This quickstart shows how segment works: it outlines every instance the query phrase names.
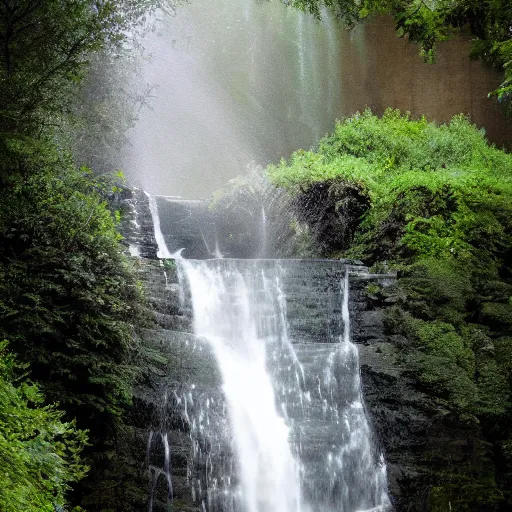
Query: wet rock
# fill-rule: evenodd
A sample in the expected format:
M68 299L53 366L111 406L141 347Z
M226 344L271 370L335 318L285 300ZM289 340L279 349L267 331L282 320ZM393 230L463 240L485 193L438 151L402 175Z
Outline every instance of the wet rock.
M122 194L122 200L120 205L122 210L121 227L121 231L124 237L124 242L127 247L127 252L133 256L139 256L143 258L155 259L157 255L157 244L154 235L152 218L149 206L149 201L147 196L141 189L135 188L124 188Z
M401 335L390 335L386 337L389 341L391 343L398 347L404 347L410 344L410 341L405 337Z
M313 183L310 187L297 197L294 206L299 219L308 226L315 239L315 244L322 254L332 253L348 249L352 241L354 233L361 222L362 217L369 206L370 200L363 188L340 179L334 179Z
M384 312L381 310L373 310L371 311L365 311L361 313L360 320L361 327L365 329L379 329L382 333L383 326Z
M183 248L183 256L190 259L206 259L215 256L215 229L208 206L208 202L201 200L185 200L180 198L160 196L155 196L158 208L160 220L160 225L167 247L171 254Z

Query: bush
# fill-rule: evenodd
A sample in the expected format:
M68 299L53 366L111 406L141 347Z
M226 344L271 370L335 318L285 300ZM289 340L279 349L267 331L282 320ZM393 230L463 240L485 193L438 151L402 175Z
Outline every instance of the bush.
M20 367L7 349L7 342L0 342L0 459L2 463L0 474L0 510L7 512L53 512L56 506L64 505L66 492L69 488L69 484L83 478L88 468L81 462L80 455L85 443L85 432L76 429L74 422L63 422L63 413L54 406L43 406L44 400L37 386L24 378L20 378Z
M423 119L411 120L407 115L390 109L380 118L367 111L337 123L335 132L320 141L317 152L296 151L289 161L268 168L268 174L273 182L297 195L305 194L317 182L336 183L340 180L357 188L370 199L370 206L363 211L361 227L353 230L355 235L349 257L362 257L372 262L383 259L452 258L484 266L495 265L501 270L512 247L512 157L488 145L483 135L463 116L455 116L449 124L438 126Z

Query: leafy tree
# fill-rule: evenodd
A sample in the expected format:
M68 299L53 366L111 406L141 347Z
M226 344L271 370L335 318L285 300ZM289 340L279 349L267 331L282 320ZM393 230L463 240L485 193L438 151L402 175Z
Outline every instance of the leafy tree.
M174 9L174 0L104 0L92 2L85 0L3 0L0 4L0 44L2 48L0 56L0 124L4 132L17 132L36 129L56 123L55 117L68 107L77 83L84 77L91 55L103 49L108 49L114 53L123 47L130 33L146 21L157 8Z
M91 167L96 175L108 173L119 169L123 148L128 144L127 131L135 125L140 109L149 107L148 102L152 89L140 79L140 62L143 56L138 50L124 49L115 54L108 51L103 51L91 56L87 73L71 103L69 112L59 130L59 136L63 144L71 150L76 164Z
M75 431L72 423L62 423L61 419L76 421L78 428L88 431L89 445L83 455L92 467L87 481L73 485L73 503L86 503L96 509L131 510L125 498L141 492L140 474L127 484L126 466L112 464L111 459L126 461L134 430L127 422L134 384L142 370L138 328L144 324L143 299L133 268L124 255L118 232L119 214L111 210L108 201L118 193L114 183L107 177L95 178L91 166L97 174L109 170L114 166L113 158L105 158L106 148L115 147L122 141L122 130L131 124L131 115L125 115L126 100L112 92L122 82L124 68L118 64L132 57L137 35L144 31L157 9L174 9L177 0L0 0L0 186L3 200L0 205L0 339L7 339L44 396L44 404L58 403L63 413L58 412L54 405L43 406L43 396L28 384L7 391L12 394L18 389L20 418L26 418L26 429L19 432L8 422L4 424L0 409L0 440L3 426L8 437L6 446L0 445L0 472L4 470L3 458L13 449L19 470L0 475L0 510L53 510L64 503L65 489L84 475L78 457L86 434ZM102 65L117 69L98 85L94 74ZM93 496L92 488L109 467L108 478L101 481L102 491ZM25 449L34 451L36 467L30 465ZM34 410L33 417L23 411L24 404ZM45 466L53 458L54 472ZM5 381L6 390L13 380L8 375ZM35 448L39 442L42 452L40 457ZM7 505L1 501L4 490Z
M67 421L76 420L78 427L88 431L89 445L83 453L91 469L89 475L74 492L73 503L80 504L90 490L90 481L98 478L98 461L125 455L119 453L119 441L130 428L126 423L135 384L143 365L138 328L146 323L142 295L132 264L125 258L116 227L119 219L109 210L106 198L116 190L107 178L94 178L90 169L74 167L70 156L55 146L51 139L36 140L23 137L5 141L0 154L0 169L4 177L0 221L0 331L2 338L9 339L13 350L27 367L27 373L43 392L47 403L59 403ZM116 489L121 505L127 466L110 475L109 485ZM143 487L144 483L139 480L129 485Z

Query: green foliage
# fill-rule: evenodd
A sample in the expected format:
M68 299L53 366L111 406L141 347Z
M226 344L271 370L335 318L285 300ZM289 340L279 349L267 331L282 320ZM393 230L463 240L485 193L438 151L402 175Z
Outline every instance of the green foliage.
M367 285L365 289L366 292L368 296L372 296L380 292L381 289L379 285L372 283L368 285Z
M460 512L472 512L476 510L496 510L496 505L503 501L503 494L497 487L492 474L478 474L479 479L472 479L466 475L452 472L445 470L440 476L444 477L443 480L444 485L434 486L429 495L428 506L428 510L432 512L444 512L448 510L452 510Z
M461 325L465 319L467 305L472 298L472 289L468 274L459 262L453 260L423 259L418 262L407 266L401 272L400 286L407 298L407 309L416 317L425 320L433 320L438 319L457 326Z
M91 446L84 452L88 462L95 462L104 448L115 438L131 402L135 380L139 374L139 339L136 328L144 323L141 292L132 267L125 257L116 227L118 219L109 209L105 198L115 190L109 178L94 178L90 169L74 167L71 158L49 138L3 137L0 155L0 173L3 190L0 218L0 330L2 338L10 339L12 348L28 367L27 372L43 392L48 403L58 402L68 420L76 419L79 428L88 430ZM118 480L109 484L119 486L124 474L119 470ZM95 475L99 469L93 465L91 475Z
M275 184L299 194L315 182L342 179L364 189L372 204L356 237L352 256L379 259L412 257L433 258L457 258L465 261L478 259L480 264L503 265L512 241L512 157L488 145L483 135L462 116L455 116L448 125L437 126L423 119L411 120L408 115L389 109L381 119L367 111L338 123L334 133L321 141L317 152L296 151L288 163L283 161L280 165L268 167L269 176Z
M488 324L498 329L503 329L512 330L512 305L508 304L489 302L482 304L482 308L481 315L483 320Z
M473 380L476 362L469 338L461 335L452 325L438 320L426 321L417 318L399 308L395 307L388 311L386 321L388 330L405 336L414 344L409 347L406 359L408 367L416 372L419 379L424 387L436 396L439 404L465 421L476 421L478 393L477 385Z
M420 45L420 53L426 61L434 62L437 43L446 40L467 27L474 36L471 54L472 58L481 58L504 72L504 77L502 85L490 94L502 102L510 114L512 107L512 35L510 28L512 21L512 4L507 0L361 0L281 0L286 4L320 17L322 6L330 7L340 19L349 26L371 14L380 13L387 13L393 16L398 37L405 37Z
M85 442L85 432L76 429L74 422L63 422L63 413L52 406L44 406L44 400L37 386L20 377L21 368L7 351L5 342L0 342L0 349L0 510L7 512L23 511L30 512L53 512L56 506L65 505L65 495L71 483L83 478L87 470L80 458Z
M180 0L133 0L90 2L82 0L5 0L0 3L0 180L2 191L0 212L0 339L9 339L11 349L25 365L28 377L38 386L12 384L12 377L0 375L0 405L16 406L25 426L4 420L0 410L0 440L6 428L8 445L0 444L0 510L52 510L65 505L65 491L72 485L71 503L88 502L95 510L118 509L129 510L127 496L139 492L137 507L143 506L144 482L130 459L133 429L128 417L135 381L140 377L147 359L139 344L138 328L144 324L143 298L132 267L125 257L117 229L120 213L111 211L107 202L117 195L120 176L93 178L117 167L115 156L134 117L131 105L143 103L147 91L138 91L128 84L127 70L133 69L137 35L147 30L156 9L171 10ZM79 461L86 429L89 433L89 443L82 456L91 466L90 475L76 486L86 467ZM105 492L93 494L100 486Z
M318 18L320 18L323 6L330 8L336 13L337 17L343 20L346 24L350 26L361 19L365 14L361 4L359 4L353 0L282 0L286 5L290 5L302 11L311 13Z
M77 417L86 418L119 415L123 406L130 402L133 367L129 364L137 345L131 322L136 320L139 291L131 271L122 254L115 222L102 196L103 184L86 169L75 170L66 156L55 152L50 143L17 140L7 142L11 150L2 154L12 169L2 169L7 176L0 215L0 288L1 292L0 313L4 321L0 327L2 336L11 340L24 361L30 362L32 374L41 382L45 393L50 400L57 400L66 407L77 407ZM101 432L102 425L99 421L96 428Z
M429 496L429 511L445 510L449 502L453 510L467 511L484 509L495 510L501 504L506 511L512 497L506 491L511 478L505 467L511 467L506 450L502 448L510 437L511 386L510 373L510 339L493 340L488 325L469 323L468 318L473 316L478 293L469 280L464 268L452 266L452 275L448 275L446 265L432 262L426 267L423 261L401 271L406 273L398 282L402 298L401 304L387 310L386 326L389 332L403 335L411 342L401 346L401 362L417 381L420 388L435 404L434 410L448 430L462 429L461 433L453 433L429 449L433 471ZM463 459L457 453L458 437L471 447Z
M163 263L165 269L171 270L172 271L176 271L177 267L176 262L172 259L165 259Z
M53 125L64 110L68 109L73 98L73 92L86 73L91 54L106 48L114 52L122 49L130 33L137 32L137 26L145 22L150 13L159 8L173 9L175 4L172 0L106 0L92 4L86 0L65 1L55 0L6 0L0 3L0 39L3 49L0 58L0 124L4 131L19 131L33 130L45 125Z
M119 38L119 28L111 17L112 7L110 2L98 4L98 9L92 9L89 1L63 2L49 0L42 2L28 0L17 2L8 0L2 3L0 9L0 32L3 43L4 50L0 68L0 95L2 102L0 113L3 126L12 129L26 123L36 121L41 122L40 112L58 112L64 97L62 87L80 80L83 75L88 53L99 49L109 41Z

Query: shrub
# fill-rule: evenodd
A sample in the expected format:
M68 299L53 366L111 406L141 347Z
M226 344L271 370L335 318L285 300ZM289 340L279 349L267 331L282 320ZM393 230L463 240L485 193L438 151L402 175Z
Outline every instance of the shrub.
M85 443L86 433L76 429L74 422L63 422L63 413L54 406L43 405L44 399L37 386L24 378L20 378L21 367L7 350L7 342L0 342L0 458L2 465L0 472L0 510L7 512L53 512L56 506L62 506L65 502L65 495L70 483L82 479L88 468L80 461L80 455Z

